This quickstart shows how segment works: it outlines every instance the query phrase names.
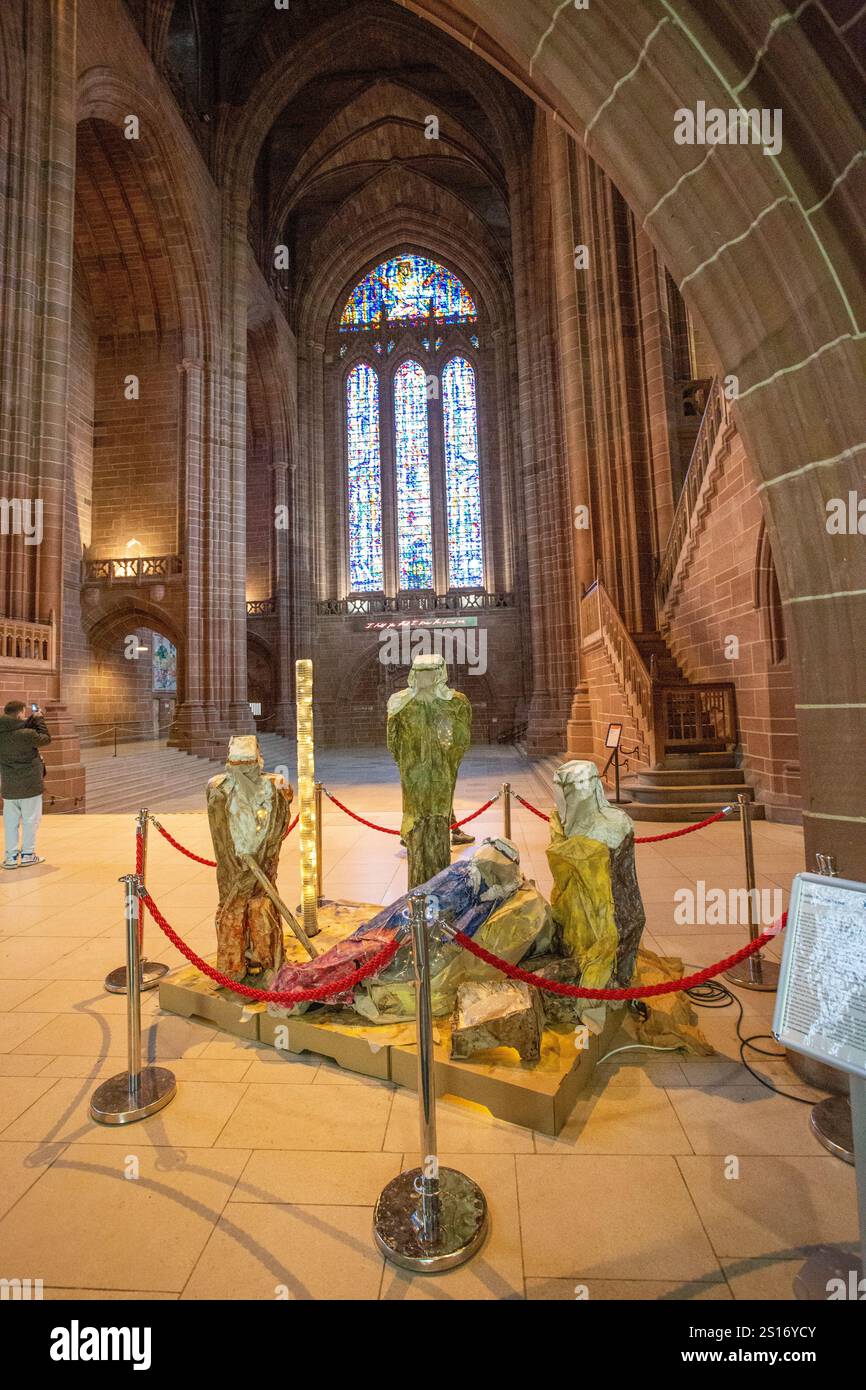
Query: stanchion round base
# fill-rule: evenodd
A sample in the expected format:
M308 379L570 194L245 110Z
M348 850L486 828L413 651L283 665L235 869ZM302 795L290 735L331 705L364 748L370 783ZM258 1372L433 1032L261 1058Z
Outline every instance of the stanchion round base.
M417 1167L399 1175L384 1188L375 1207L373 1225L376 1247L392 1262L410 1271L434 1273L456 1267L471 1258L482 1246L488 1230L487 1200L475 1182L458 1171L443 1167L439 1171L439 1216L437 1238L429 1243L424 1241L414 1219L419 1206L419 1196L415 1186L423 1171Z
M169 972L170 968L166 963L143 960L141 970L141 983L140 987L142 991L149 990L157 986L162 978ZM104 987L107 992L118 994L127 994L127 966L121 966L110 972L105 978Z
M111 1077L99 1086L91 1098L90 1115L93 1120L108 1125L122 1125L142 1119L157 1112L169 1103L176 1093L176 1078L170 1070L155 1066L143 1067L139 1075L139 1083L136 1095L130 1093L128 1073L124 1071Z
M762 958L760 965L760 976L756 972L754 976L750 968L751 956L725 973L724 978L731 983L743 988L759 991L771 992L777 989L780 972L779 966L775 962Z
M817 1139L835 1156L852 1165L855 1161L852 1116L849 1097L837 1095L827 1098L817 1103L811 1111L810 1126Z

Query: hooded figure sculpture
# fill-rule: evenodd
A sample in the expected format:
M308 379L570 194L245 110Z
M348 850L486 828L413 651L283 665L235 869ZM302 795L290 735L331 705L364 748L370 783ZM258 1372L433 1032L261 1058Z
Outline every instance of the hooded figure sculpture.
M570 761L559 767L554 776L555 810L551 817L551 841L547 853L554 882L551 903L554 917L561 931L563 948L581 964L581 985L590 988L627 987L631 984L645 919L634 863L634 830L630 817L607 802L596 765L588 761ZM585 1011L582 1016L588 1024L604 1021L604 1006Z
M387 745L400 770L403 804L401 833L408 852L408 887L410 891L433 877L449 865L451 852L450 827L452 801L458 767L470 741L472 708L466 696L446 686L447 667L441 655L417 656L410 669L408 689L393 694L387 705Z
M210 779L207 789L208 817L217 864L219 903L215 920L218 945L217 968L235 980L279 968L283 958L282 927L278 911L247 863L249 857L272 884L275 880L281 845L290 821L292 791L279 776L263 773L263 762L255 735L232 737L225 772Z

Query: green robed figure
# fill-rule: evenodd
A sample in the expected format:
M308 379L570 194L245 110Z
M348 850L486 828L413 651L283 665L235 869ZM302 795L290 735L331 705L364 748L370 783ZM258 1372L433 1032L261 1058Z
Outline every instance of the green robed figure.
M470 742L472 708L466 696L446 685L447 667L440 655L424 655L416 657L409 672L409 688L393 694L388 702L387 745L400 770L403 804L401 833L408 852L408 891L424 883L449 865L451 852L450 829L453 795L459 764Z

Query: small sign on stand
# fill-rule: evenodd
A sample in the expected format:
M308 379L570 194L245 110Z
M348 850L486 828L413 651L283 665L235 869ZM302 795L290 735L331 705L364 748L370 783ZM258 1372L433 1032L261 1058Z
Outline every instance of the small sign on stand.
M773 1036L787 1048L846 1072L849 1076L851 1113L861 1241L861 1266L850 1282L857 1298L866 1294L866 1131L866 883L801 872L793 881L773 1025ZM823 1285L811 1258L794 1283L800 1297L832 1297L828 1287L839 1280L825 1280ZM827 1272L839 1273L839 1252L822 1251L818 1257Z
M614 802L619 805L621 800L620 791L620 780L619 753L623 726L621 722L610 722L605 737L605 747L612 750L607 762L602 772L603 779L613 761L614 766L615 780L615 793Z

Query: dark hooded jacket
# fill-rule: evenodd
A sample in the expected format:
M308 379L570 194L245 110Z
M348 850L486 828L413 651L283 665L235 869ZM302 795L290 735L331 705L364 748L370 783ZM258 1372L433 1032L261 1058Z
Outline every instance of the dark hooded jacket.
M0 793L4 798L21 799L42 795L43 789L44 765L39 751L40 747L49 744L51 740L43 716L33 715L24 722L14 716L0 715Z

